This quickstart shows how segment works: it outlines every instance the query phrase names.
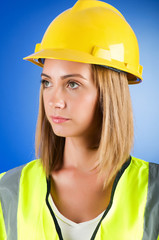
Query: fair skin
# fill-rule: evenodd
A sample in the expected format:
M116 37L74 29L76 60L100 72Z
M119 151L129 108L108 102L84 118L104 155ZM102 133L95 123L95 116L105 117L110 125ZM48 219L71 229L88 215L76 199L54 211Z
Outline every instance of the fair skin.
M98 182L97 179L97 168L95 168L97 160L97 152L96 147L99 141L100 136L99 131L101 124L101 118L97 106L99 99L99 93L93 81L91 65L89 64L67 61L51 59L46 59L43 70L42 77L44 87L43 98L45 111L47 118L51 125L54 132L57 136L65 137L65 143L62 169L52 172L52 188L51 193L56 206L63 215L69 219L77 223L87 221L96 217L106 208L109 202L112 185L112 182L107 189L103 190L103 180L102 175ZM68 119L64 122L57 122L53 120L52 116L59 116Z

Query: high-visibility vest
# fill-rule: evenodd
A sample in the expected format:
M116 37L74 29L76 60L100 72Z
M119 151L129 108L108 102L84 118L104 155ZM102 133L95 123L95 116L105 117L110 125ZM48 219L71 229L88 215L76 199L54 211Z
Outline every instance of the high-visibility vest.
M131 157L122 167L118 173L114 182L110 202L95 230L90 240L159 240L159 165L154 163L149 163L142 160ZM27 164L9 171L7 173L1 174L0 185L0 240L7 240L63 240L62 232L58 224L57 220L49 203L48 199L50 191L50 180L47 180L40 160L35 160Z

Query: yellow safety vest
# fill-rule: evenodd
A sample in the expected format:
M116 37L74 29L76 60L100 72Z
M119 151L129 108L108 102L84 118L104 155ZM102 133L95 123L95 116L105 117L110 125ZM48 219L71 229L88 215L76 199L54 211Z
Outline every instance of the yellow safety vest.
M118 173L113 186L110 203L104 213L102 218L93 233L91 240L159 240L159 165L154 163L149 163L142 160L131 157L122 167ZM62 233L52 209L49 203L48 198L50 191L50 180L47 179L42 167L40 160L35 160L25 165L11 170L6 173L0 175L0 240L63 240Z

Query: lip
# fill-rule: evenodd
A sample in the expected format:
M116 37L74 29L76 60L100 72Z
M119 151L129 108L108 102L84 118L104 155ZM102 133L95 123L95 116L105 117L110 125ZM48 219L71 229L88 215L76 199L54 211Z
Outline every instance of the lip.
M68 118L64 118L60 116L51 116L52 121L55 123L61 123L65 122L69 120Z

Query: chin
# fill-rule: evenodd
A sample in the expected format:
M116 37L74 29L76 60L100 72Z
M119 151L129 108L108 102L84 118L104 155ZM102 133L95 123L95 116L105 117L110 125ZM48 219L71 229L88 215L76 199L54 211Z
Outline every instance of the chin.
M52 129L55 135L61 137L78 137L85 136L85 135L88 131L88 127L87 129L83 128L79 128L77 125L77 127L63 126L59 126L61 125L56 126L52 125Z
M62 129L60 130L54 129L52 128L55 135L61 137L68 137L72 136L69 131L69 134L67 130L67 132Z
M62 134L54 132L55 135L59 137L67 137L63 134Z
M53 131L56 136L63 137L77 137L80 135L78 134L74 132L74 134L72 131L72 133L69 131L70 132L66 131L68 132L62 131L53 130Z

